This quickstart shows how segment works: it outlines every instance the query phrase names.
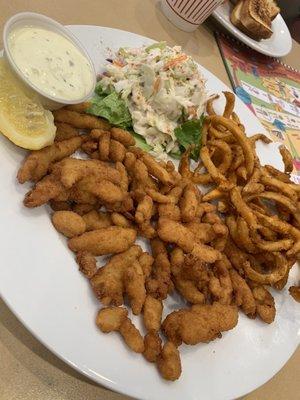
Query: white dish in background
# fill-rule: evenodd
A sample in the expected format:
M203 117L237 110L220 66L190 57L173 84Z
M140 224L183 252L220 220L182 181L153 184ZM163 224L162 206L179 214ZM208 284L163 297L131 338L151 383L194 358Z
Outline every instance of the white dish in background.
M232 9L232 5L226 1L215 10L211 15L232 34L241 41L253 49L263 54L273 57L282 57L288 54L292 48L292 39L288 27L280 14L279 13L272 22L272 28L273 34L269 39L258 41L252 39L241 31L230 22L230 13Z
M64 238L56 232L51 223L48 208L26 209L21 202L30 185L19 185L16 181L16 174L25 154L23 150L10 143L5 137L0 136L1 167L0 172L0 221L0 248L1 254L0 283L0 295L24 325L49 349L74 368L95 381L113 390L144 400L193 400L201 398L207 400L232 400L244 395L263 384L279 371L296 349L300 339L300 306L289 296L287 288L299 280L299 273L296 267L291 273L287 287L282 293L274 293L277 309L276 321L269 326L257 319L252 321L240 312L238 327L224 334L221 340L217 339L211 343L194 346L180 346L183 371L181 378L173 383L161 379L154 365L145 361L142 356L129 351L117 334L103 334L96 327L95 318L99 305L92 292L86 279L79 273L74 256L68 249ZM133 47L154 43L149 39L135 34L114 29L92 26L71 26L70 29L86 48L94 63L96 71L100 71L106 59L112 56L112 51L125 46ZM236 98L236 111L246 128L247 133L252 134L263 131L261 124L238 98ZM274 143L268 146L259 144L259 152L262 162L282 168L281 159ZM219 93L224 90L230 90L219 79L200 66L201 71L208 80L207 85L210 92ZM165 303L168 312L182 306L177 297L172 297ZM215 110L222 112L224 101L219 101Z

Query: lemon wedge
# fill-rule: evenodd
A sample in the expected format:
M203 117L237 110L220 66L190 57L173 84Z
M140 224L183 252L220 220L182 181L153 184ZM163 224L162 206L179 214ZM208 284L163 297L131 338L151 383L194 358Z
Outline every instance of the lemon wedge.
M0 132L15 144L26 149L37 150L49 145L53 143L56 130L52 113L44 109L38 100L37 95L16 78L8 66L7 62L4 58L0 58Z

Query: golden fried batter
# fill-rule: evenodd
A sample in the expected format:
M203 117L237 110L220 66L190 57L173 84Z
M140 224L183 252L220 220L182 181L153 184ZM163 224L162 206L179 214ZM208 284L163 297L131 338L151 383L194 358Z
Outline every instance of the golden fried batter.
M72 210L78 214L82 216L86 214L95 209L97 205L96 204L78 203L79 204L75 204L72 206ZM88 229L86 230L91 230L89 229Z
M96 256L119 253L127 250L134 242L136 238L136 232L134 229L117 227L118 226L113 226L105 228L99 229L92 231L83 233L82 235L75 237L69 240L68 245L71 250L76 252L81 250L85 250L90 252Z
M83 129L109 129L110 124L104 120L91 115L85 114L81 114L75 111L68 110L64 108L53 111L54 118L56 122L66 123L76 128Z
M256 305L254 297L250 288L246 281L238 274L236 270L232 269L229 271L230 275L235 299L235 304L243 309L246 315L254 316L256 309Z
M32 151L25 160L21 168L19 169L17 177L19 182L23 183L30 180L36 182L40 180L40 179L47 174L50 164L61 160L73 154L81 145L83 141L83 137L81 136L76 137L55 143L52 145L36 151Z
M124 272L123 279L126 293L128 297L133 314L137 315L141 313L146 297L145 281L145 277L141 266L138 260L134 260L128 267Z
M99 156L100 160L104 161L108 161L109 160L110 142L110 132L105 132L99 139L99 146L98 144L99 150Z
M289 288L289 292L292 297L298 302L300 302L300 287L298 286L292 286Z
M145 278L147 278L151 275L153 262L154 262L154 258L149 254L150 253L144 252L138 259L143 271Z
M142 160L146 166L150 174L152 175L164 184L169 185L173 185L175 182L174 177L151 156L145 153L144 153L142 157Z
M160 328L162 315L163 307L162 301L151 296L152 295L147 295L144 304L143 313L143 317L145 328L149 331L158 331Z
M217 261L216 262L213 269L213 275L209 282L209 287L214 299L222 304L227 305L231 304L233 288L229 270L230 267L231 269L231 265L226 256L223 255L221 260Z
M257 285L251 285L252 287L252 291L256 304L256 312L263 321L269 324L273 322L275 318L276 312L275 304L274 299L273 297L265 287Z
M91 231L106 228L112 225L110 214L105 212L97 212L96 210L92 210L82 216L84 220L86 223L86 231Z
M127 318L128 312L126 308L122 307L106 307L108 308L104 308L100 309L97 315L96 322L97 326L99 327L102 332L107 333L114 331L119 331L122 324L123 323L124 323Z
M161 347L162 342L160 337L157 331L150 331L145 335L144 340L144 346L145 348L143 354L147 361L152 362L156 362L158 357L161 352L162 346Z
M120 213L114 212L110 214L111 220L114 225L126 228L132 227L133 226L132 221L129 220L123 215Z
M192 184L189 184L184 188L182 196L180 200L179 205L181 213L181 218L183 222L188 222L193 221L195 217L197 212L197 208L199 199L199 194L198 190L196 186Z
M140 333L136 327L133 324L129 318L126 318L122 323L120 327L119 331L128 347L132 350L137 353L143 353L145 348L143 339Z
M56 230L61 233L66 237L71 238L80 235L84 233L86 229L86 224L83 218L79 215L72 211L56 211L52 216L52 222Z
M181 374L181 362L179 352L175 345L171 342L166 342L162 349L160 354L157 359L157 366L159 371L164 379L173 381L178 379Z
M112 138L121 143L126 147L135 145L135 140L131 134L129 132L119 128L113 127L110 132L111 132L111 134Z
M71 204L67 201L61 201L51 200L50 199L49 204L53 211L71 211L72 209Z
M108 180L92 176L89 176L82 179L77 185L78 189L84 192L87 192L98 198L100 202L105 203L111 203L122 202L125 197L125 193L120 187Z
M175 244L182 248L184 251L188 253L192 251L194 246L194 236L185 226L178 222L164 218L160 218L158 222L158 234L161 239L166 242Z
M66 158L61 161L57 163L53 167L53 172L60 180L65 187L69 188L86 176L96 176L104 180L108 180L115 184L120 184L120 173L114 168L108 164L103 162L99 160L84 160L72 158Z
M146 195L145 195L142 200L138 203L136 210L135 217L135 219L138 224L142 224L146 222L151 221L150 220L152 216L153 202L150 196Z
M123 305L123 295L125 291L123 276L127 268L143 253L139 246L134 245L124 252L110 258L106 265L98 269L97 273L93 277L90 282L96 296L104 305Z
M79 270L89 279L93 277L96 274L97 270L96 260L94 256L90 253L86 251L79 251L76 255L76 260L79 266Z
M57 129L56 131L55 142L58 142L73 138L73 137L78 136L80 135L79 130L75 128L68 124L64 123L60 123L56 122L55 124Z
M113 139L110 140L109 151L109 159L114 162L121 162L124 160L126 152L126 149L124 145L120 142Z
M146 283L147 293L156 298L162 300L166 298L169 291L171 280L171 271L170 262L168 256L167 250L164 243L159 239L156 238L151 240L151 247L154 260L151 276L147 279Z
M158 213L160 218L164 218L176 221L180 221L181 217L180 209L177 205L173 204L169 203L171 204L159 204L158 209Z
M237 307L229 305L224 305L216 302L211 305L195 305L188 309L183 309L173 312L167 316L162 325L163 330L169 340L178 346L183 342L192 345L202 342L208 342L218 337L220 333L234 328L238 321L238 311Z
M48 202L49 200L54 199L64 191L65 189L61 182L52 174L46 176L39 181L34 187L34 188L27 193L24 199L24 206L31 208L36 207L44 204Z

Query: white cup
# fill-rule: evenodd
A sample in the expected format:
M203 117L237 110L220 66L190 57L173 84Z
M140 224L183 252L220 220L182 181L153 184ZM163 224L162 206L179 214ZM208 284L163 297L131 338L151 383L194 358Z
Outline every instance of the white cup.
M12 71L18 79L19 79L31 90L37 95L42 105L46 108L52 110L62 107L64 105L81 103L87 100L93 95L96 83L96 75L93 63L86 50L75 36L65 27L56 21L44 15L30 12L21 12L13 16L5 23L3 33L4 55ZM52 96L46 93L40 88L31 83L25 75L23 71L18 68L10 51L8 40L10 33L16 28L33 25L41 27L57 33L69 40L82 54L85 57L86 61L90 66L93 76L93 83L88 93L83 97L79 99L73 100L60 99Z
M161 0L161 6L162 10L166 17L176 26L180 29L189 32L196 30L199 25L205 21L211 14L224 0Z

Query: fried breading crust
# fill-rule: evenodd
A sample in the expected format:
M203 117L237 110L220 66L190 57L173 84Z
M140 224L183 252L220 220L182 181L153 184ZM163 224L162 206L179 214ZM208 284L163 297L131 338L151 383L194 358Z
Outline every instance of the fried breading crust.
M136 238L136 230L129 228L123 228L115 226L111 226L111 227L94 230L95 231L86 232L79 236L73 238L69 240L68 245L71 250L75 252L85 250L90 252L96 256L119 253L127 250L134 242Z
M167 316L162 325L163 331L169 340L177 346L183 342L186 344L194 345L201 342L208 342L218 337L221 332L232 329L237 325L238 319L238 311L237 307L229 305L223 305L219 303L214 303L211 305L195 305L188 309L184 309L173 312Z
M178 379L181 374L181 362L179 352L175 345L171 342L166 342L160 354L157 359L157 366L161 374L164 379L173 381Z

